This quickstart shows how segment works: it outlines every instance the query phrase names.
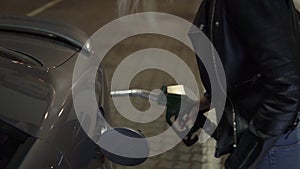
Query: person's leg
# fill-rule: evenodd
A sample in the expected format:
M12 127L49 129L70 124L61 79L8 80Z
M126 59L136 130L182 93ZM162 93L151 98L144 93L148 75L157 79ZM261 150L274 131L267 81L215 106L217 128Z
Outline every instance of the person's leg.
M273 165L270 157L272 157L271 153L269 152L264 158L263 160L262 158L262 160L257 168L258 169L274 169L274 166Z
M298 125L298 127L292 132L288 135L287 140L286 138L287 134L281 137L280 138L261 162L258 168L256 169L286 169L284 168L291 169L300 169L300 125Z

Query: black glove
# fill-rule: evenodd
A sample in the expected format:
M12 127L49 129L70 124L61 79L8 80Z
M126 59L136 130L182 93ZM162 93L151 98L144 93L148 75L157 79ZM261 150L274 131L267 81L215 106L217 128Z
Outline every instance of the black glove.
M175 120L177 121L183 131L179 131L176 127L173 127L174 131L176 132L179 137L183 138L182 140L186 146L190 146L196 143L199 139L198 135L194 135L194 133L204 126L204 125L206 121L208 125L207 130L211 128L215 128L215 125L208 119L204 116L204 113L208 111L209 109L199 111L197 115L194 119L188 119L191 117L189 113L192 113L193 109L197 106L199 105L199 103L191 99L187 96L185 95L181 95L171 94L167 92L167 86L163 86L161 89L164 94L166 97L166 104L167 108L166 113L166 120L169 125L172 126ZM192 120L194 123L192 127L188 127L188 120ZM179 114L180 110L184 113ZM187 130L189 130L188 133ZM184 133L185 135L187 133L185 137Z

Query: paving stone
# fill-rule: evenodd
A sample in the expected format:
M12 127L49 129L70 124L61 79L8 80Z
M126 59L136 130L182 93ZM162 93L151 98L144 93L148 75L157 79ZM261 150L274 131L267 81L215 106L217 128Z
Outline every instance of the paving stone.
M156 166L159 168L172 168L174 162L169 160L160 160L159 164Z
M193 154L191 161L193 162L197 162L204 163L208 161L206 160L208 156L206 155L197 154Z
M203 163L197 162L192 162L190 168L191 169L200 169L203 165Z
M181 154L179 157L180 162L181 161L188 162L191 160L192 154L185 153L187 154Z
M178 154L172 153L166 153L164 154L159 156L159 158L168 160L172 161L172 160L176 159L177 155Z
M174 169L189 169L191 165L191 163L181 161L177 161L174 166Z

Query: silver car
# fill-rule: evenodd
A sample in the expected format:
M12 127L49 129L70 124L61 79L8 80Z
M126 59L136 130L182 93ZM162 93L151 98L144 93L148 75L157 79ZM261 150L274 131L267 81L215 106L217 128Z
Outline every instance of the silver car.
M116 166L101 153L101 148L94 143L87 135L80 124L74 109L72 95L72 75L75 63L78 56L88 38L84 33L70 26L53 22L25 17L19 17L1 16L0 21L0 136L0 168L15 169L13 168L30 169L66 169L71 168L76 169L95 168L110 169ZM99 112L105 117L106 121L110 121L110 116L107 103L109 95L106 85L105 75L103 69L99 66L96 82L96 93L98 100ZM108 153L110 159L125 165L128 158L123 159ZM134 131L124 129L125 133ZM88 49L82 49L89 53ZM82 77L82 81L87 80ZM106 126L99 126L105 128ZM135 165L131 163L128 165Z

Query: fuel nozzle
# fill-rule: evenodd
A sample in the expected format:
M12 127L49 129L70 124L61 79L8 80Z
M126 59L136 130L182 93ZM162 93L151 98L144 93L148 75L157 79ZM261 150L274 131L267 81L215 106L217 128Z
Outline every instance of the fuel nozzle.
M183 143L187 146L190 146L194 144L198 141L199 137L195 134L199 129L203 127L207 119L203 114L209 110L204 110L198 111L199 107L199 103L191 90L182 85L175 85L171 86L162 86L160 90L161 90L161 94L154 94L149 91L140 89L136 89L117 91L112 91L111 94L112 97L130 96L142 97L140 98L148 99L154 101L158 104L166 106L166 113L165 117L166 121L172 128L179 137L182 138Z

